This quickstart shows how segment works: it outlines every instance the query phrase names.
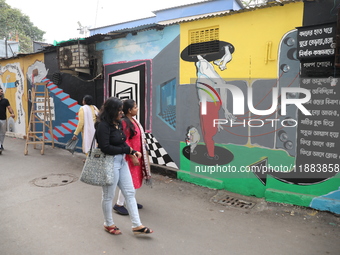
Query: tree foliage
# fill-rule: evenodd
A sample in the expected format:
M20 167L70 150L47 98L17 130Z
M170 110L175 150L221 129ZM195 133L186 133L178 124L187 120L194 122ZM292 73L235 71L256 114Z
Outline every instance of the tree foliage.
M41 30L33 24L28 16L22 13L19 9L13 8L4 1L6 0L0 0L0 39L14 41L18 38L20 46L20 53L29 53L33 52L33 41L38 41L42 42L45 32Z

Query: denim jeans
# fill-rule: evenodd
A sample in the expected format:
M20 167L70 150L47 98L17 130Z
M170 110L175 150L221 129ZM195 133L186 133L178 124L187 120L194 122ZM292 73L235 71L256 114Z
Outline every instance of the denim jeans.
M125 202L125 198L122 193L120 189L119 191L116 204L119 206L123 206ZM135 188L135 194L137 190Z
M132 228L138 227L142 224L140 220L137 204L135 197L135 191L130 171L127 163L125 159L125 154L119 154L114 156L114 181L113 185L105 186L102 187L102 206L105 222L103 223L107 226L115 225L114 224L112 216L113 200L115 193L116 187L118 186L123 194L126 200L126 205L132 224Z
M0 120L0 145L4 145L3 144L5 138L5 134L7 129L7 120Z

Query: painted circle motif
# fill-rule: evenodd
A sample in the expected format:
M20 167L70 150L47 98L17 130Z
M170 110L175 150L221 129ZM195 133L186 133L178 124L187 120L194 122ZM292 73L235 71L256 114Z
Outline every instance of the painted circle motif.
M223 147L217 146L215 146L215 156L213 157L209 157L207 151L206 146L204 145L197 145L192 153L190 151L190 146L188 146L184 147L182 152L185 157L189 160L198 164L207 165L224 165L229 163L233 160L234 156L232 152L231 152L227 149Z

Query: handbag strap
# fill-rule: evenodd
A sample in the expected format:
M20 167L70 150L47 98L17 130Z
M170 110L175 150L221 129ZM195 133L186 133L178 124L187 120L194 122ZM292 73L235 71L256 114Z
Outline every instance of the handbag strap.
M92 141L90 149L88 154L90 158L92 151L93 146L94 148L95 142L95 134L97 133L95 133ZM103 152L104 156L105 158L106 156L105 152L104 154Z
M92 148L94 147L95 143L95 137L96 133L95 131L92 141L91 146L89 152L89 156L91 156Z

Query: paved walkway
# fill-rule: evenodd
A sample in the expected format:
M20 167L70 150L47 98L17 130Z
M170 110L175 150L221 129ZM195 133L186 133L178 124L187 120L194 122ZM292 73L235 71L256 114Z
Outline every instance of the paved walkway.
M143 254L196 254L265 255L303 255L340 254L340 217L327 212L321 212L306 208L265 202L261 199L245 197L223 191L217 191L163 176L154 174L154 188L144 186L137 191L137 201L145 206L140 212L142 223L156 231L151 236L135 237L131 231L129 217L114 214L114 220L124 234L120 236L111 236L102 229L103 219L100 202L101 196L101 188L87 185L78 180L83 164L84 155L77 153L73 155L64 149L47 146L44 155L40 155L40 149L33 150L33 145L29 145L28 156L24 155L25 140L5 137L5 149L0 157L0 255L54 255ZM250 209L227 207L213 200L218 200L231 196L251 202L255 205Z

